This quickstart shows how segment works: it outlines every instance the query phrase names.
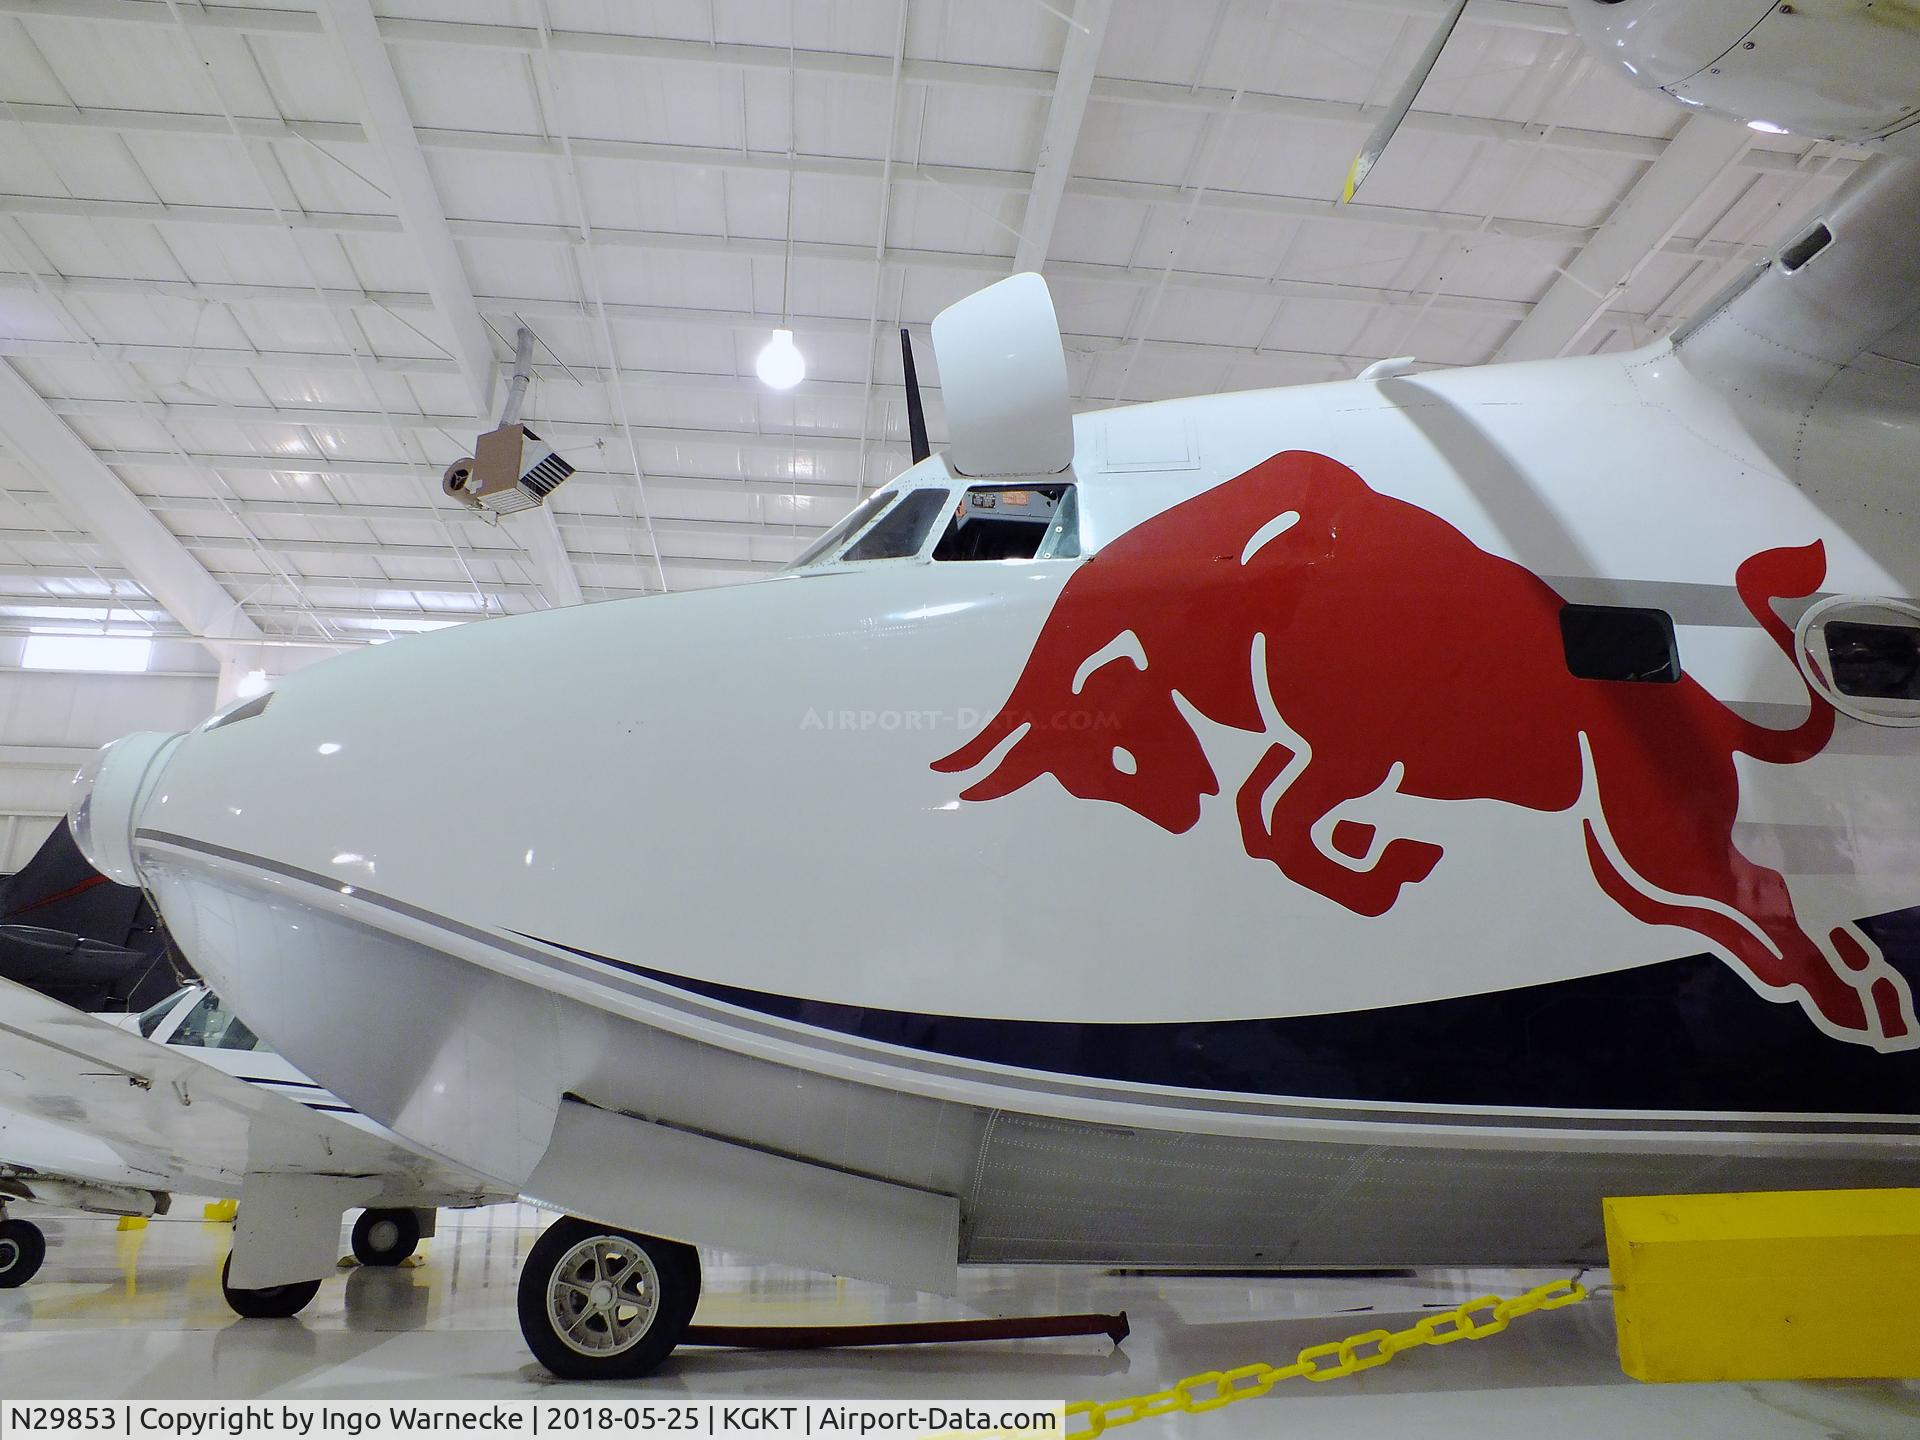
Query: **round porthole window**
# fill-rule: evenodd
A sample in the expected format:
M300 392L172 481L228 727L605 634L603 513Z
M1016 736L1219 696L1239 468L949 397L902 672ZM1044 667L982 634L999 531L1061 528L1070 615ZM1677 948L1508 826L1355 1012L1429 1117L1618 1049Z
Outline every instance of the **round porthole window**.
M1920 606L1898 600L1835 596L1816 603L1803 614L1795 629L1795 657L1813 688L1843 714L1867 723L1899 727L1920 727Z

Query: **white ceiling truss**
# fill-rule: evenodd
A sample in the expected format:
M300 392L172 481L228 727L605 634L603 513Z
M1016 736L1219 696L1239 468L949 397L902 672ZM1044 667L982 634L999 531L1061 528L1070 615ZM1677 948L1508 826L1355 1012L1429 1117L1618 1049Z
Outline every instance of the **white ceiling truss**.
M1844 178L1858 153L1687 118L1592 64L1554 0L1475 0L1357 204L1334 205L1348 162L1449 7L1443 0L668 0L304 0L0 0L0 632L106 626L194 636L225 657L357 644L428 624L741 580L776 568L907 461L897 328L916 338L936 445L943 421L926 325L945 304L1013 270L1040 268L1053 286L1081 406L1346 377L1388 355L1444 365L1622 348L1671 328ZM578 469L546 509L494 526L443 497L438 477L492 422L520 326L539 340L526 419ZM753 356L782 322L808 354L808 380L778 395L753 378Z

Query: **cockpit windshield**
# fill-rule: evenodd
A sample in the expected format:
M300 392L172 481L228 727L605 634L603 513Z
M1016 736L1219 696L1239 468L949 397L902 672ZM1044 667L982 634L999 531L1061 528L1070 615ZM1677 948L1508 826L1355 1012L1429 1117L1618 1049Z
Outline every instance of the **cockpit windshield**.
M942 487L918 489L910 492L881 519L872 525L841 557L848 562L912 557L918 555L934 524L945 512L949 491Z
M836 560L846 563L914 557L919 554L937 521L944 515L950 492L944 485L904 491L881 491L870 497L785 567L793 571Z
M898 491L879 491L867 498L836 525L832 527L785 567L789 570L802 569L837 551L849 538L863 529L900 497Z
M972 484L957 492L948 485L924 485L904 490L883 490L868 498L787 566L788 571L822 566L922 558L937 532L939 543L931 545L931 559L938 562L1074 559L1080 556L1077 490L1071 482L1033 484L988 482Z

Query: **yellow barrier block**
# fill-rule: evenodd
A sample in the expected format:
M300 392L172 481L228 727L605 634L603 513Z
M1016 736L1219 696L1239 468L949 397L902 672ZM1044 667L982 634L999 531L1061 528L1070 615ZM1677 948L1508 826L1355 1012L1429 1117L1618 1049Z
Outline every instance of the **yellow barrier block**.
M1620 1359L1625 1373L1644 1382L1840 1378L1920 1378L1920 1188L1607 1198L1604 1207Z
M143 1216L123 1216L118 1219L116 1229L122 1232L142 1230L146 1228L148 1224L147 1218Z
M207 1202L203 1208L203 1218L204 1222L224 1223L233 1221L237 1213L237 1200L229 1198Z

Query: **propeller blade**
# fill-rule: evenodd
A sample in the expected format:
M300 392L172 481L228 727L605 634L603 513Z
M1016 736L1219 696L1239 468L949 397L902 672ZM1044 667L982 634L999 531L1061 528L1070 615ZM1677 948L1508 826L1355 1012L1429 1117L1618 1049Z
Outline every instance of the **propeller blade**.
M915 464L930 457L931 451L927 435L922 399L917 379L917 375L909 331L906 327L901 327L900 336L912 459Z
M1339 203L1350 203L1359 187L1403 122L1465 10L1467 0L1456 0L1451 10L1415 64L1409 76L1351 165Z

